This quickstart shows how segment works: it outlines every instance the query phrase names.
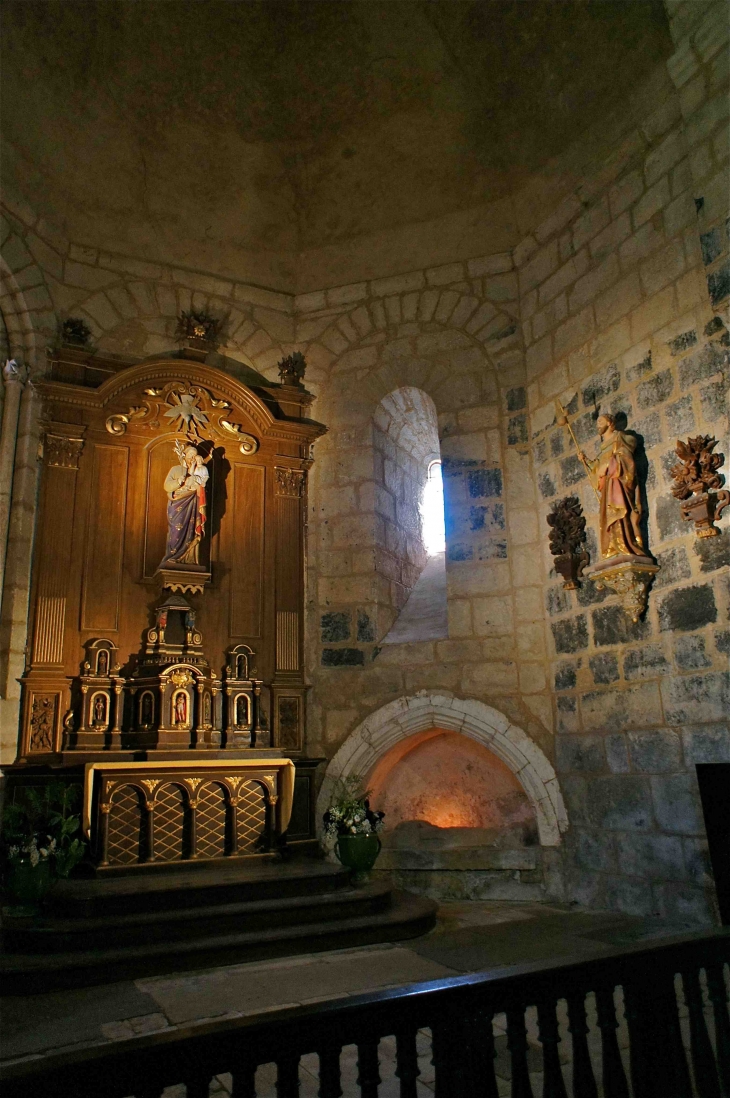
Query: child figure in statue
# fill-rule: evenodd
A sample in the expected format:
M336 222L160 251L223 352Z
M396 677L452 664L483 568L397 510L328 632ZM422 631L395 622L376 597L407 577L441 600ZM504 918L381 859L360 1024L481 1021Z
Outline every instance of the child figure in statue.
M169 500L167 509L168 529L166 552L160 567L173 563L180 564L199 564L199 544L203 536L206 520L206 488L209 476L204 459L193 444L184 445L179 441L174 445L180 464L171 468L163 485Z
M621 556L646 557L640 526L642 515L642 508L634 454L637 441L636 437L616 429L614 416L605 413L598 416L597 427L601 440L598 457L591 461L581 450L578 457L596 478L600 501L599 523L600 527L600 550L603 560Z

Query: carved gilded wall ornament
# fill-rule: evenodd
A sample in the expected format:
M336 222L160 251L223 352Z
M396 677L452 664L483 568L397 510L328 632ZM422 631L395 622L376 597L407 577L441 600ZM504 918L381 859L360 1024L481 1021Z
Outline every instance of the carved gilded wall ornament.
M127 413L119 413L110 415L106 420L106 429L110 434L118 436L124 435L130 420L142 419L150 414L150 408L148 404L130 407Z
M160 779L146 779L142 778L141 781L143 785L147 788L150 794L153 794L155 790L160 783Z
M569 496L552 503L550 512L546 517L548 524L551 528L549 538L550 550L555 559L554 564L555 569L563 578L563 588L567 590L578 589L578 580L590 559L587 551L582 547L586 541L585 520L580 502L577 496Z
M717 439L709 435L699 435L684 442L677 440L676 452L681 461L670 469L670 473L675 482L672 493L681 503L681 511L685 521L694 521L696 535L703 538L717 536L721 532L713 524L730 504L730 492L722 488L726 478L718 472L724 461L724 454L712 453L717 445Z
M647 605L649 586L654 576L659 570L659 566L651 563L640 564L630 560L620 564L598 566L591 570L591 576L598 590L608 588L619 596L623 607L634 622L638 622Z
M193 676L189 671L183 670L175 670L170 673L169 677L176 687L181 688L188 686L193 682Z
M255 454L259 447L258 440L253 436L243 431L240 425L231 422L222 418L219 422L220 427L230 434L234 435L239 442L239 451L245 455Z
M167 402L170 406L167 411L163 413L164 417L169 420L171 425L190 433L199 434L199 428L204 428L208 426L209 420L199 401L199 394L192 387L190 390L181 392L171 391Z
M44 449L45 461L48 466L73 470L78 470L80 457L84 446L83 438L57 434L47 430L44 437Z
M276 467L275 471L276 483L276 495L297 498L301 497L303 493L304 481L305 474L301 471L280 467Z

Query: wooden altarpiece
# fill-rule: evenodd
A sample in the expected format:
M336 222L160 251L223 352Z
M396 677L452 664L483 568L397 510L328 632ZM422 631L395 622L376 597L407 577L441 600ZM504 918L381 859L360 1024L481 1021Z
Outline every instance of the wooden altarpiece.
M267 746L296 757L304 749L303 588L306 482L314 442L326 428L307 417L312 397L300 383L245 385L222 370L183 357L158 359L122 369L112 363L92 381L83 370L78 379L59 380L59 370L37 385L43 400L43 465L32 582L29 657L25 673L18 764L67 764L89 760L142 758L192 750L226 752ZM187 468L204 484L193 547L171 560L170 476Z

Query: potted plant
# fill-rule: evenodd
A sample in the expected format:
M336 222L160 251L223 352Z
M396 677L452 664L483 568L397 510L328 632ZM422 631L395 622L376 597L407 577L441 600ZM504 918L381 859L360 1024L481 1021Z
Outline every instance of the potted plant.
M374 812L370 807L369 798L371 791L364 788L363 778L358 774L337 781L334 789L330 806L323 818L325 835L335 838L334 851L342 865L352 870L354 883L365 881L380 851L381 845L378 833L383 827L384 812Z
M9 902L5 914L21 916L36 914L55 878L68 876L73 868L81 861L86 851L85 841L77 835L80 827L80 816L72 810L80 794L80 787L53 782L42 789L26 788L19 799L5 807L2 818L2 855L5 892Z

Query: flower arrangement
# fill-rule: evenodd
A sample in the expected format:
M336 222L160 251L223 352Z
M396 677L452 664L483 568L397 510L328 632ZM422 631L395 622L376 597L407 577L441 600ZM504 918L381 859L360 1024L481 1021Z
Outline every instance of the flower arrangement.
M2 819L2 847L3 859L8 869L23 862L35 867L40 863L52 860L52 868L56 877L67 877L84 856L86 849L85 841L76 835L80 827L80 816L72 810L80 794L80 787L53 783L40 790L31 788L24 790L22 799L5 806Z
M340 780L336 783L330 807L323 816L324 830L328 836L338 837L375 834L383 828L384 813L371 810L369 802L370 790L365 789L362 775L353 775Z

